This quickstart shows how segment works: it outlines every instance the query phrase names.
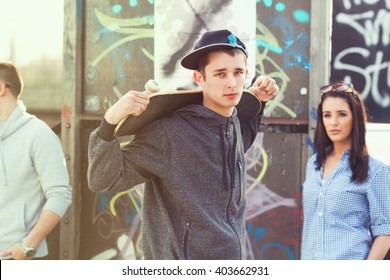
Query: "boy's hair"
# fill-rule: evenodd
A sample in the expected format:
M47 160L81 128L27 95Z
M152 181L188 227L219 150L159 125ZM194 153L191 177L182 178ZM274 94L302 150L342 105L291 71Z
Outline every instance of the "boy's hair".
M0 62L0 81L1 81L5 82L7 86L13 95L17 98L18 98L21 93L23 89L23 81L21 76L18 70L15 66L15 65L9 62Z
M223 52L233 57L240 54L244 55L246 64L247 62L247 60L245 54L240 49L228 48L221 48L223 49L216 50L208 53L202 57L199 61L198 66L198 70L201 74L204 80L206 80L206 79L205 67L208 65L209 61L209 57L211 53L219 52Z

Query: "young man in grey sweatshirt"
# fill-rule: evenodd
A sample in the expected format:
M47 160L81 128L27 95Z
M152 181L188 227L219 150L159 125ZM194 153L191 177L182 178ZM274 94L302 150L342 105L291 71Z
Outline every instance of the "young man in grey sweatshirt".
M245 162L244 153L250 148L257 134L265 103L277 94L279 89L274 80L265 76L260 76L249 89L262 103L263 109L249 120L243 121L238 118L236 106L240 101L248 72L247 65L247 50L241 40L227 30L205 32L192 51L181 60L182 67L193 70L193 78L203 91L203 100L198 104L190 104L176 111L167 117L153 122L139 131L128 145L122 148L113 133L119 122L128 115L140 115L149 105L149 97L147 92L130 91L115 103L106 113L99 128L93 131L90 136L88 177L89 187L92 191L106 191L117 192L127 190L138 184L145 182L143 208L143 225L142 234L144 255L145 259L245 259L246 236L245 227Z
M47 124L28 113L20 98L23 88L22 78L17 69L11 62L0 62L0 209L0 259L22 259L41 258L48 255L48 247L45 239L58 223L70 205L72 198L72 190L69 184L69 178L60 141Z

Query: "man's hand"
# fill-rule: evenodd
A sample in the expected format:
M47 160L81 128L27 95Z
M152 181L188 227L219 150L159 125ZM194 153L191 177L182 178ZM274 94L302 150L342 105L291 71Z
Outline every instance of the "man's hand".
M279 88L276 84L275 80L267 76L259 76L254 83L249 89L252 93L256 95L261 101L266 102L278 94L279 90Z
M15 244L15 245L6 250L0 252L0 257L9 257L16 260L27 260L31 258L26 257L18 244Z
M122 119L129 115L138 116L144 112L146 108L149 103L149 96L147 92L129 91L123 96L111 107L106 112L104 117L107 122L114 125L118 124Z

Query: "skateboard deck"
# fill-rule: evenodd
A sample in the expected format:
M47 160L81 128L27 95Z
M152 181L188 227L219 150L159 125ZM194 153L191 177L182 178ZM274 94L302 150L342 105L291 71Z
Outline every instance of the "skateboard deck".
M201 104L203 96L202 94L202 90L179 90L181 91L159 92L150 94L150 102L144 112L138 116L129 115L118 124L115 131L115 136L120 136L135 135L140 130L149 124L157 120L168 116L175 111L189 104ZM244 90L243 94L239 103L236 107L238 118L242 121L247 121L253 118L260 112L262 104L260 100L252 93L250 91Z

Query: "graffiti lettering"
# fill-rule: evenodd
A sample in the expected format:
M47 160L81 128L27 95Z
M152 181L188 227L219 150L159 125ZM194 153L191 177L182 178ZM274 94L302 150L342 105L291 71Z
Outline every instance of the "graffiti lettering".
M382 36L381 40L383 45L386 46L390 43L390 12L382 9L375 13L372 10L368 11L361 14L349 14L341 13L337 15L336 19L339 23L348 25L358 32L364 38L366 46L378 45L380 38L381 30L382 28ZM361 21L361 23L358 22Z
M382 0L353 0L351 4L351 0L343 0L344 9L349 10L353 7L351 6L354 5L358 6L363 4L368 5L374 5L381 1ZM390 8L390 0L385 0L386 6L389 10Z
M334 67L337 70L346 70L360 74L364 77L365 81L365 86L361 93L363 99L365 99L370 92L371 92L372 97L377 104L383 108L390 106L390 93L383 89L379 89L378 87L381 71L387 71L387 84L389 87L390 79L390 61L383 61L383 52L379 50L376 54L375 59L375 63L371 65L367 65L363 68L358 66L342 62L343 59L349 55L356 54L360 55L362 58L366 58L370 56L370 52L366 49L357 47L353 48L345 49L335 56Z
M382 1L364 0L352 0L340 2L334 1L334 15L332 53L332 67L331 80L339 80L343 79L354 83L355 87L359 90L371 117L370 121L377 122L389 122L388 109L390 105L390 58L388 50L390 43L390 0Z

